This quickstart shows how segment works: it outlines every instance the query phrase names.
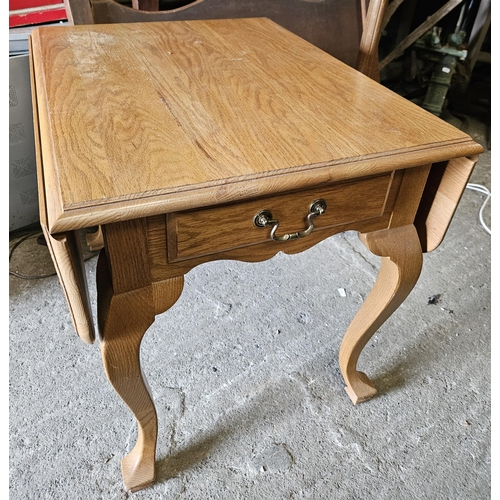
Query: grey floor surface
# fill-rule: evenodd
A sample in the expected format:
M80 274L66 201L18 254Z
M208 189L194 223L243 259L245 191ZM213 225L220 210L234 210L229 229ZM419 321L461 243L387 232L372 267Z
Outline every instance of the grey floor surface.
M378 386L376 398L354 407L346 395L338 364L338 350L345 330L371 288L378 272L379 260L365 249L354 232L337 235L298 255L281 255L260 264L225 261L202 265L187 274L183 295L170 311L158 317L142 343L142 363L157 405L160 425L157 458L157 484L133 495L123 490L119 460L135 442L136 428L130 412L110 387L102 368L98 344L87 346L74 333L57 277L27 280L10 275L10 464L10 499L199 499L251 500L318 499L420 499L481 500L490 498L490 424L491 242L477 215L486 196L467 188L442 246L425 256L422 276L410 296L367 345L358 364ZM30 275L53 273L47 250L30 237L13 252L9 270ZM470 181L490 188L491 152L483 153ZM86 261L93 305L95 309L95 256ZM467 132L484 145L487 131L481 123L473 123ZM490 205L484 211L485 222L490 225ZM435 305L427 303L434 294L440 298Z

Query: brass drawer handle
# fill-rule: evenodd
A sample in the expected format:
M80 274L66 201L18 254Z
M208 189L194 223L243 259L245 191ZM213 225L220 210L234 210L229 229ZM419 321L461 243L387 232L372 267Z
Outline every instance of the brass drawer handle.
M308 226L305 230L286 234L279 236L275 234L279 225L279 221L272 218L272 213L268 210L262 210L255 215L253 221L255 226L263 228L264 227L273 226L270 235L274 241L287 241L302 238L308 236L313 231L314 227L313 219L325 212L327 206L324 199L319 199L311 203L307 217Z

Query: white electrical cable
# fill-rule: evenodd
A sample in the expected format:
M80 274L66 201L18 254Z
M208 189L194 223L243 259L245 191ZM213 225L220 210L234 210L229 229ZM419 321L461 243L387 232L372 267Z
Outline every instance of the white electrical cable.
M491 235L491 231L485 223L483 217L483 212L486 205L491 197L491 192L484 186L479 184L467 183L466 188L480 192L487 195L487 196L480 209L479 214L479 219L481 224L486 231Z

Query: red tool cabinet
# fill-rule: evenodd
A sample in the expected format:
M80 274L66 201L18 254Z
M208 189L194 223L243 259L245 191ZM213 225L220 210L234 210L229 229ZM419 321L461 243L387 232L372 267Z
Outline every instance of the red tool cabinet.
M64 2L63 0L9 0L9 28L14 27L47 23L52 22L63 21L67 19L67 15Z

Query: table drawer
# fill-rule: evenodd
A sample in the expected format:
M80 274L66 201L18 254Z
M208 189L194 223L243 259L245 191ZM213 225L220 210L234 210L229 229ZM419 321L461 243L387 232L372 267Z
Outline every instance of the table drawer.
M307 216L312 203L319 199L326 201L326 208L324 212L313 219L315 231L383 216L393 179L392 172L380 176L324 186L236 203L189 211L175 213L167 215L168 235L168 261L173 262L194 258L264 242L271 241L271 227L257 227L254 223L255 214L265 210L272 214L272 219L279 221L276 237L303 231L309 226ZM286 245L286 242L275 242L276 245Z

